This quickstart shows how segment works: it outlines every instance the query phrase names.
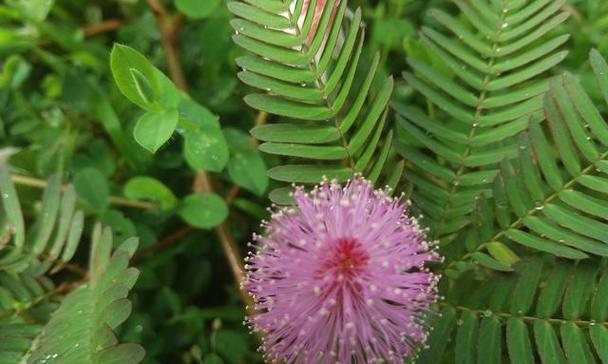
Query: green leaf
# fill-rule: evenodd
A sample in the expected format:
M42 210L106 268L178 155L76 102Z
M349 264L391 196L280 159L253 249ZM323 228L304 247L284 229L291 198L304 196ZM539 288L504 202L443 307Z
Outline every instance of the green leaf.
M27 360L27 363L38 363L55 362L65 364L94 363L103 364L135 364L140 362L146 354L141 346L134 344L119 344L113 330L126 320L131 311L131 303L126 297L137 279L138 271L127 266L137 246L137 238L126 241L112 254L112 232L106 228L101 236L95 238L91 250L90 282L73 291L67 295L44 328Z
M488 255L480 252L476 252L471 255L471 258L481 265L488 268L496 270L505 271L510 271L513 269L508 265L504 264L494 259Z
M228 214L228 209L223 199L218 195L211 193L198 193L187 196L183 201L177 213L189 224L196 227L204 229L209 229L218 225L224 221Z
M86 168L77 172L74 177L73 184L74 182L74 187L80 199L85 202L90 206L98 211L105 210L109 203L110 191L105 176L98 170L94 168Z
M285 165L272 168L268 171L268 175L272 178L276 180L288 182L304 183L315 184L320 182L325 177L329 179L333 179L335 178L339 181L344 182L353 175L353 170L347 167L331 165L319 166L321 165Z
M460 364L475 364L475 353L478 331L478 318L472 311L464 311L459 322L458 331L456 337L456 344L454 349L455 353L456 362Z
M590 328L590 334L591 340L600 359L602 363L608 363L608 329L601 325L595 325Z
M181 132L184 137L184 156L187 162L193 169L198 170L217 172L222 171L228 162L229 158L229 151L227 143L221 130L216 116L203 106L190 99L183 98L179 105L180 123L184 124Z
M266 165L260 153L255 149L249 136L237 129L231 128L224 129L224 135L229 145L231 156L227 166L228 175L235 183L258 195L263 195L267 188L269 183L266 171Z
M582 262L578 265L574 274L570 279L563 303L563 313L565 318L574 320L585 314L588 306L588 302L596 285L590 285L589 282L595 282L598 269L596 265L586 262Z
M507 323L507 334L506 336L508 352L512 363L530 364L534 364L534 357L527 327L525 323L520 319L510 318Z
M11 152L4 149L0 151L0 190L2 206L2 210L6 215L7 221L14 232L14 241L17 248L19 249L23 248L25 241L25 226L22 212L18 197L13 183L12 183L8 168L4 159L9 157L5 153ZM0 251L2 247L0 244Z
M566 357L568 358L570 362L574 362L578 364L591 364L595 363L593 355L590 351L589 345L586 341L585 335L579 327L571 322L561 325L561 337Z
M486 248L492 257L503 264L508 265L506 266L511 266L519 261L520 259L510 248L503 244L498 242L487 243Z
M155 153L164 143L170 139L178 123L178 113L176 109L169 109L171 110L155 111L148 111L138 119L133 132L135 140L143 147L152 153Z
M131 47L115 43L113 47L110 56L110 64L112 73L115 81L120 91L132 102L146 110L157 109L161 108L168 109L172 109L177 107L179 100L179 94L177 90L170 80L161 72L156 68L141 54Z
M416 363L429 364L438 363L448 345L448 339L451 335L456 325L456 313L454 309L450 307L446 307L441 311L441 315L433 319L433 329L430 333L428 340L429 347L421 353Z
M44 21L52 8L54 4L54 0L7 0L7 4L19 10L24 16L37 22L41 22Z
M171 190L160 181L154 178L145 176L138 176L130 179L125 185L123 189L124 193L127 198L136 200L141 199L147 199L159 202L162 210L169 210L176 206L177 202L177 199Z
M229 1L228 8L237 18L230 21L237 34L233 36L234 43L254 54L236 59L243 71L238 74L239 80L259 90L243 98L248 105L261 111L293 119L293 124L270 124L254 128L251 133L265 143L258 148L263 152L286 157L292 165L280 165L267 173L272 178L283 182L318 183L323 175L343 179L356 171L365 175L375 183L394 186L399 184L404 163L397 161L392 149L392 132L384 129L388 105L393 89L392 77L376 77L381 56L377 54L368 62L362 61L365 35L361 9L356 9L348 16L346 2L330 0L324 6L335 11L316 13L314 2L302 13L304 2L299 2L292 8L286 3L263 0ZM322 167L314 162L324 160L337 161L335 166ZM273 197L285 201L290 200L282 193L272 193ZM349 171L343 171L339 166L352 166ZM393 170L387 170L393 163L399 167ZM304 173L300 174L295 169L302 169Z
M179 11L186 15L190 18L197 19L202 19L208 17L213 14L213 13L220 4L222 2L219 0L175 0L175 5Z
M110 64L113 76L116 83L121 92L132 102L145 109L149 108L161 92L160 88L161 86L157 76L155 68L150 64L146 58L134 49L124 45L119 44L115 44L112 49L110 56Z
M247 337L241 333L229 330L221 330L217 332L216 341L217 351L233 363L238 363L243 361L243 359L248 353Z
M493 316L482 319L479 330L479 335L477 355L477 359L478 363L501 363L502 343L502 337L500 320Z
M229 161L229 152L227 144L222 131L218 128L213 127L205 130L199 130L195 132L186 132L184 136L184 156L189 165L196 170L218 172L222 171Z
M566 360L562 351L556 334L551 324L543 320L537 320L534 325L534 334L538 352L539 355L543 364L567 364Z
M251 130L252 136L259 140L267 142L299 143L306 144L322 144L338 140L340 136L339 132L336 127L319 125L320 126L312 125L308 126L289 124L271 124L267 125L259 126Z

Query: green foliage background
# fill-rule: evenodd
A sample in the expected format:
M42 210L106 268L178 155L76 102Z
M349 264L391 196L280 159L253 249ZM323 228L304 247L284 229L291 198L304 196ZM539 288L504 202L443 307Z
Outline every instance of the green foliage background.
M48 213L53 202L41 202L41 188L48 180L59 202L59 182L70 184L77 208L83 211L85 238L72 259L58 260L57 269L19 270L28 274L51 271L49 285L76 282L90 275L93 286L71 298L95 294L96 271L108 267L110 245L122 259L135 254L132 263L141 273L131 292L132 313L105 321L113 329L130 316L116 331L121 342L139 343L146 351L145 363L260 363L256 340L241 324L246 310L225 251L235 247L243 253L252 233L267 215L268 197L284 202L284 182L309 182L316 171L279 169L299 158L346 161L340 148L280 150L260 127L253 134L265 143L259 152L248 130L277 122L308 120L309 114L279 116L265 101L256 103L245 97L261 87L252 71L242 73L235 60L250 53L239 47L231 21L235 17L224 0L147 1L143 0L7 0L0 5L0 146L15 148L10 159L10 175L16 185L27 227L27 244L36 247ZM580 306L603 293L606 248L569 234L570 247L542 244L530 237L500 231L529 206L525 196L512 197L526 187L509 185L521 170L507 162L532 142L537 120L513 125L513 129L478 142L491 150L491 158L473 167L485 177L499 175L504 186L486 186L481 177L464 187L464 202L442 200L446 191L458 192L440 172L449 166L436 144L424 144L430 134L458 152L445 130L431 127L459 115L429 91L449 79L463 86L467 76L455 71L424 40L430 33L418 29L441 28L442 21L428 9L439 8L470 28L472 20L458 11L457 0L355 0L348 3L349 8L360 7L366 35L356 80L360 82L376 54L378 65L370 93L375 95L395 77L386 124L399 126L383 135L385 143L373 144L370 153L383 157L376 170L370 162L360 167L368 175L377 173L378 183L395 185L412 197L447 259L443 291L449 297L431 340L432 350L422 354L421 362L481 362L509 357L520 364L531 358L563 361L553 346L533 351L524 339L519 347L494 351L504 332L510 342L529 335L526 326L552 344L555 331L545 325L560 325L563 317L572 320L562 326L560 336L580 345L565 345L566 358L583 357L589 362L606 359L606 353L589 354L589 343L606 342L606 331L583 335L578 327L590 327L595 314L605 322L604 314L593 311L585 316ZM607 109L588 61L589 49L598 49L596 60L608 57L608 3L602 0L569 0L555 8L571 16L553 29L540 42L568 33L560 49L567 49L542 72L545 78L569 72L565 86L554 85L553 93L580 86L604 116ZM563 316L553 318L562 296L548 308L548 297L533 304L525 298L549 284L547 277L561 277L555 286L573 280L594 289L566 292ZM472 219L473 211L487 212L476 196L500 198L501 191L510 210L489 222ZM8 296L13 301L0 311L0 320L38 305L28 297L14 297L0 290L0 304ZM606 197L600 193L591 195L600 206L597 211L581 208L583 212L606 219ZM536 74L508 87L515 92L536 83ZM426 157L438 163L439 175L419 168ZM0 221L6 228L0 237L12 238L9 211ZM517 287L522 298L505 305L510 287ZM67 292L50 289L51 304L58 304ZM64 306L53 320L73 318L74 313ZM379 115L368 123L357 124L354 135L366 125L384 125ZM568 97L556 97L552 111L561 110ZM89 259L89 238L93 239L91 273L85 272ZM562 258L591 257L590 263L579 264ZM139 236L138 253L124 240ZM46 322L52 309L42 308L39 321ZM560 196L577 207L579 195ZM484 351L477 352L477 336L496 341L478 342ZM559 162L560 171L570 172L567 160ZM387 110L388 96L378 109ZM111 228L102 234L98 223ZM443 89L451 97L459 90ZM358 165L356 158L343 163ZM540 188L540 201L547 189ZM450 36L451 41L469 41ZM525 233L535 228L528 224Z

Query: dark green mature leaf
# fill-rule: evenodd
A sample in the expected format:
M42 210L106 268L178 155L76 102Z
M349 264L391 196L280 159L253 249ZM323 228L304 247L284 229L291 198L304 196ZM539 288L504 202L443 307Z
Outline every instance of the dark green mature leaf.
M133 364L138 363L144 358L144 349L135 344L118 344L113 332L131 313L131 302L126 298L136 281L139 273L136 269L128 267L129 259L133 256L138 244L137 239L126 240L111 256L112 244L112 233L107 227L92 243L90 274L91 282L68 294L43 330L34 349L27 359L27 363L57 362L68 364L75 363L116 363Z
M263 158L253 145L249 136L239 130L232 128L228 128L223 131L230 149L231 157L227 167L228 174L235 183L260 196L264 194L268 187L268 177L266 173L266 165Z
M608 211L605 206L608 202L608 191L602 187L608 168L608 124L581 85L572 75L566 74L550 82L550 87L544 101L545 121L533 116L530 122L529 129L518 137L520 158L502 162L500 174L495 183L494 197L503 208L496 211L495 217L500 227L487 242L481 241L476 250L482 250L492 241L499 241L506 245L514 243L562 257L573 259L583 259L592 256L608 256L608 240L606 236ZM596 79L601 89L604 81L602 75L608 68L592 52L591 63L595 65ZM582 302L572 302L573 306L567 305L569 315L579 316ZM571 297L582 300L588 292L581 291Z
M464 292L464 296L450 295L443 304L443 312L456 311L445 320L454 320L454 314L461 318L455 322L458 328L456 332L446 332L441 322L434 325L444 333L440 339L443 344L430 340L431 347L423 352L423 357L433 358L431 362L468 363L472 362L517 364L524 363L562 364L571 362L596 363L595 355L602 359L606 358L605 348L608 343L605 316L600 322L589 318L590 301L601 300L605 292L605 280L597 275L597 266L586 261L577 263L564 259L551 260L536 256L523 259L513 267L514 273L494 272L482 279L462 275L451 290ZM454 349L443 354L445 342L455 341ZM516 280L514 285L507 283ZM567 290L564 282L568 282Z
M109 205L109 188L106 180L103 174L98 170L94 168L85 168L77 173L74 178L74 186L77 193L80 198L81 199L93 208L97 210L103 210Z
M178 10L185 14L191 18L198 19L205 18L213 14L219 6L222 2L219 0L175 0L175 4Z
M187 196L183 201L177 213L189 224L204 229L209 229L219 224L224 221L228 214L228 209L223 199L216 194L208 193L198 193Z
M184 126L181 132L184 137L184 156L189 165L194 169L199 170L217 172L222 171L228 162L229 158L229 153L228 146L216 117L211 112L201 105L189 99L184 99L180 102L179 109L180 117Z
M560 1L523 1L513 4L509 3L453 0L460 11L460 18L435 8L428 12L439 28L425 27L421 28L421 39L435 57L443 61L439 66L410 56L407 60L413 71L404 73L405 81L423 96L433 108L426 112L417 107L394 103L393 108L398 114L398 124L404 131L397 140L402 146L397 148L401 155L412 162L407 175L414 176L415 191L411 199L426 215L425 223L431 228L431 236L440 239L446 244L452 241L462 241L460 233L471 223L476 204L459 197L480 195L490 187L500 169L497 163L517 156L517 146L512 137L526 129L531 114L539 114L542 109L542 94L550 88L547 79L539 77L564 59L567 52L555 50L568 40L567 34L551 38L547 34L567 18L557 5ZM512 185L507 175L503 177L509 190L516 190L517 178ZM424 191L430 185L444 192L429 194ZM523 212L525 207L515 199L511 199L518 211ZM420 147L412 147L409 139L414 139ZM442 70L447 66L450 76Z

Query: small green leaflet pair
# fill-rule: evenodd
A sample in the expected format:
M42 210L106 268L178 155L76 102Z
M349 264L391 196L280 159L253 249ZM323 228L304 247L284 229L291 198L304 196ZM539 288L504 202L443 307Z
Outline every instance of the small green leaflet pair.
M42 209L31 238L25 234L25 226L17 193L11 181L5 157L0 164L0 188L2 212L0 222L3 233L0 245L0 364L26 363L31 364L53 363L70 364L92 363L105 364L137 364L144 358L144 350L139 345L118 342L113 330L126 320L131 311L131 304L127 297L139 275L138 269L129 268L128 264L138 245L137 238L129 238L115 250L111 230L98 224L94 227L91 243L88 279L55 286L47 274L64 269L65 264L71 260L80 242L83 229L83 212L76 209L76 195L73 186L62 187L58 174L50 178L42 200Z

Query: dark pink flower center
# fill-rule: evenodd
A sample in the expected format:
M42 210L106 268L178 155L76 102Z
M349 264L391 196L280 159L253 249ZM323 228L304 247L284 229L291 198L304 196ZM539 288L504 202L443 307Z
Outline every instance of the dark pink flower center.
M340 238L331 249L328 255L328 259L321 266L319 273L321 276L328 272L332 272L341 275L345 278L351 278L355 275L361 272L368 263L370 258L360 242L351 238Z

